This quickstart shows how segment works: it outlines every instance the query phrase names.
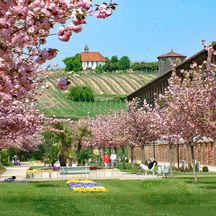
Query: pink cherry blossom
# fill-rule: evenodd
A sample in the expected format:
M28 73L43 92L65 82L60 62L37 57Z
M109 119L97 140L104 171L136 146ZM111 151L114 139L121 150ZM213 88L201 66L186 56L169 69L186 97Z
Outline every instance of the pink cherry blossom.
M57 81L57 87L61 90L66 90L68 87L68 82L66 78L62 77L63 78L59 78Z
M97 9L95 13L95 15L97 18L101 18L104 19L112 15L112 11L107 4L103 3L105 4L100 5Z
M47 37L50 36L50 32L56 24L60 25L57 35L60 40L65 41L69 40L73 32L80 32L87 16L91 16L90 11L95 11L92 1L84 0L83 1L77 0L70 1L66 0L37 0L31 1L19 0L0 0L0 81L0 147L13 146L23 148L27 145L32 146L31 142L36 143L30 138L38 135L37 134L44 129L44 124L52 121L46 119L36 108L36 102L38 95L42 94L45 89L42 87L45 76L42 75L44 71L41 67L45 62L54 58L57 54L56 48L49 48L45 47ZM60 83L60 88L66 90L66 85ZM29 143L25 142L28 137Z
M58 32L58 36L59 40L66 42L69 41L72 34L72 32L71 28L66 27L68 28L66 28L62 27L60 28L59 28Z

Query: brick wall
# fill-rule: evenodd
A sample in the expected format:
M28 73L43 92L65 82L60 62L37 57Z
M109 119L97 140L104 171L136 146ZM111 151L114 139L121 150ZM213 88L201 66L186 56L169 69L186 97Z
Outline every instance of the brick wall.
M209 142L207 143L197 143L194 148L195 158L196 160L200 161L201 164L206 165L211 165L216 166L216 142ZM153 145L147 145L145 148L145 158L148 159L154 157L154 150L155 148L155 159L158 161L165 162L169 162L169 146L166 144L156 144L154 148ZM188 162L189 163L191 163L191 152L189 147L185 144L179 144L179 149L178 151L177 145L173 145L173 162L177 164L177 152L179 151L179 161L184 160ZM141 152L140 148L136 147L135 150L134 156L135 161L140 162L141 160ZM131 158L130 155L130 151L128 151L129 153L128 157Z

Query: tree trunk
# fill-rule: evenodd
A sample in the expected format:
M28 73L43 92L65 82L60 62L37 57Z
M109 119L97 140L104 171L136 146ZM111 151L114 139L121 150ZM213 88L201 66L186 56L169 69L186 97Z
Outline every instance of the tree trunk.
M71 159L69 159L68 166L72 166L72 164L73 160Z
M66 166L67 159L65 159L67 158L63 156L65 155L60 155L59 158L60 166Z
M134 146L131 146L131 162L132 168L134 171Z
M179 170L180 159L179 146L179 144L177 144L177 166Z
M141 147L141 158L142 164L145 164L145 146L143 144Z
M197 183L198 179L197 178L197 174L195 164L194 148L194 145L190 144L191 154L193 166L193 170L195 182Z
M125 148L123 146L122 151L122 157L123 169L126 169L125 162Z
M9 165L11 161L10 158L10 153L7 158L8 162Z
M80 155L81 147L81 143L79 142L77 146L77 154ZM79 156L77 161L78 165L81 165L82 162Z
M103 152L103 156L105 154L106 150L106 148L104 146L102 150Z
M153 141L153 156L155 160L156 158L155 145L155 144Z
M172 179L173 177L173 171L172 166L173 168L172 164L173 166L172 155L173 151L172 150L172 144L169 144L169 152L170 166L170 171Z
M55 162L51 162L51 166L54 167Z
M102 165L103 163L103 149L100 149L100 155L99 164Z
M115 154L117 154L117 148L115 146L114 149Z

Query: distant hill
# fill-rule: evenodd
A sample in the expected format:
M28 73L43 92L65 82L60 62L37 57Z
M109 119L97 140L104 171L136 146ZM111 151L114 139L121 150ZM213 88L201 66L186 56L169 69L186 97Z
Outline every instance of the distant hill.
M147 83L158 76L155 74L128 73L116 74L81 74L71 75L67 73L63 72L50 72L46 74L50 77L47 80L49 87L42 96L38 97L38 107L45 112L46 115L65 118L69 118L76 119L88 116L95 116L99 114L109 113L117 111L122 109L124 110L128 109L124 101L119 100L119 97L123 97L130 93L131 93ZM60 77L64 77L68 77L71 83L71 86L88 86L95 92L96 102L74 102L67 99L66 93L59 90L56 86L57 79Z

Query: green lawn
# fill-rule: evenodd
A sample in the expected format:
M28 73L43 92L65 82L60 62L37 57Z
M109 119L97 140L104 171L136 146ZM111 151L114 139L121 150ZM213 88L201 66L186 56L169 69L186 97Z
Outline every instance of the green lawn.
M199 183L196 185L191 177L178 179L169 179L141 181L129 181L111 180L95 181L109 189L110 193L92 194L76 194L67 186L65 182L49 182L27 183L4 183L0 184L0 216L10 215L23 216L51 216L67 216L71 215L100 216L128 216L132 215L137 216L144 216L148 215L157 216L206 216L211 216L216 215L216 177L203 177L199 179Z

